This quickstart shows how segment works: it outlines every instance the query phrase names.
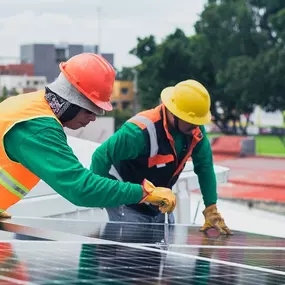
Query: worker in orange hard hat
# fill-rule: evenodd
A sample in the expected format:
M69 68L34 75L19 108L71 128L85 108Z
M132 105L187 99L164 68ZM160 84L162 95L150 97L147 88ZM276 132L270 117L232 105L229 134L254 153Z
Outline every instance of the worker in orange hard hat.
M95 174L123 181L128 181L134 183L139 183L145 178L156 185L172 188L182 172L187 161L191 156L194 166L194 171L198 176L205 207L203 213L205 217L205 223L201 230L205 231L213 226L223 234L231 233L217 209L216 203L217 201L216 180L213 164L211 147L207 137L204 125L211 121L210 106L211 102L209 93L202 84L194 80L185 80L174 86L168 87L162 90L161 95L162 104L153 109L144 111L134 116L127 122L95 151L92 158L91 169ZM147 223L152 222L163 223L165 217L158 209L156 205L139 204L129 204L114 208L107 208L110 221L141 222ZM174 223L174 217L171 213L168 218L170 223Z
M115 77L115 72L112 66L102 57L96 54L84 53L71 58L66 62L60 64L60 73L57 79L43 90L11 97L0 103L0 136L1 140L0 151L0 217L10 217L6 210L21 199L42 179L58 193L75 205L87 207L107 207L148 202L159 206L161 212L172 212L175 207L175 198L170 189L155 186L146 180L140 184L124 183L101 177L83 167L69 146L63 128L77 129L85 126L90 122L95 120L96 116L112 109L110 99Z

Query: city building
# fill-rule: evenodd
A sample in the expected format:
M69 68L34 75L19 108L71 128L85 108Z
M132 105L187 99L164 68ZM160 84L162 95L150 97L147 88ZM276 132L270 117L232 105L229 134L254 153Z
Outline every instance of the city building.
M44 88L47 83L46 77L44 76L36 76L16 75L0 75L0 97L3 93L3 89L7 89L8 95L14 95L24 93L32 92L40 89L44 89Z
M34 68L33 64L28 64L22 63L24 64L14 64L0 65L0 75L22 75L33 76L34 74Z
M85 52L97 53L98 49L98 46L94 45L58 44L60 45L52 44L26 44L20 46L20 55L21 63L28 64L33 64L34 68L34 76L46 76L48 83L52 82L59 74L59 70L58 66L60 62L68 60L71 56ZM114 55L111 53L101 53L101 55L109 61L114 66Z
M134 101L134 85L132 81L124 81L116 80L115 82L111 99L114 110L115 109L123 110L128 108L129 107L133 107Z

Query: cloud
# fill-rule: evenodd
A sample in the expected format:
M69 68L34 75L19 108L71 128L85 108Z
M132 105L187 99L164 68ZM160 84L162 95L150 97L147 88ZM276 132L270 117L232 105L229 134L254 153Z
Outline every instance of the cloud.
M187 35L193 33L193 25L198 18L197 14L202 11L204 0L196 0L189 4L190 0L178 0L174 1L166 0L149 0L139 1L123 0L119 1L109 0L99 1L93 0L71 1L61 0L46 0L42 1L28 0L23 1L19 0L0 0L0 39L1 43L0 56L19 56L19 48L21 44L32 43L58 43L63 42L85 44L97 44L98 40L98 19L97 8L99 4L101 8L101 50L104 52L115 52L115 65L119 68L138 63L137 59L127 53L136 45L137 37L143 37L152 34L159 40L163 38L168 34L173 32L177 27L182 28Z

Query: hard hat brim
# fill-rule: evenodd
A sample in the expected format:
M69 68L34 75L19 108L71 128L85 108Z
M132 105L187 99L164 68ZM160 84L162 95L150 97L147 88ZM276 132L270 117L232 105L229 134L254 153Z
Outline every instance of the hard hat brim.
M111 102L107 102L101 101L94 99L91 101L96 104L94 105L96 105L105 111L111 111L113 110L113 106L112 106Z
M174 91L174 87L166 87L161 93L161 100L162 102L169 111L174 115L180 119L188 123L196 125L203 125L207 124L211 122L211 112L209 111L205 116L201 117L195 117L191 116L185 112L178 109L177 107L172 100L172 98Z

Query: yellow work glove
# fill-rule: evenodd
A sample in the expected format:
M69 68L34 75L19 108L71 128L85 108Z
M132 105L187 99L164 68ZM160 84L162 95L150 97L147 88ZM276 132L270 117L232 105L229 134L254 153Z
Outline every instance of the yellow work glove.
M215 228L217 230L222 234L227 234L231 235L232 233L228 227L226 225L223 218L221 217L220 213L218 213L217 209L216 204L215 204L208 206L203 212L203 214L205 218L205 222L202 228L200 228L200 231L206 232L207 230L211 228Z
M12 216L8 213L5 211L4 211L0 213L0 218L11 218Z
M144 196L142 200L138 203L148 202L154 205L159 206L159 210L164 214L165 212L170 213L174 211L176 204L176 198L174 194L172 193L171 189L163 187L156 187L149 181L145 179L142 183L142 185L144 192Z

